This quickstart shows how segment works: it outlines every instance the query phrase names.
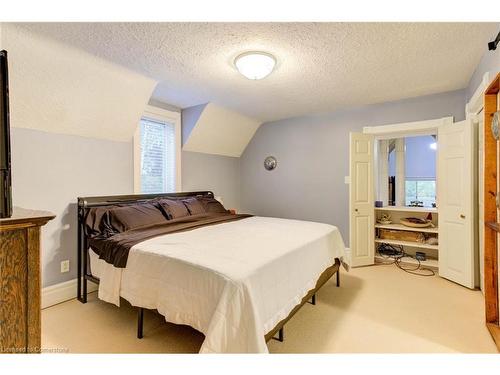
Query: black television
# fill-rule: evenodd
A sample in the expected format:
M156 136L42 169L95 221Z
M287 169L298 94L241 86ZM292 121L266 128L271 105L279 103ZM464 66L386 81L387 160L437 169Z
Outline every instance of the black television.
M7 51L3 50L0 53L0 218L7 218L12 216L11 166L10 134L9 111L8 69L7 56Z

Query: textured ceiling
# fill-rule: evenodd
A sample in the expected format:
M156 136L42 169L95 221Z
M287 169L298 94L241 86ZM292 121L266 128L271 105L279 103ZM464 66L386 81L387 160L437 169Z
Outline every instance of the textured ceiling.
M495 36L500 27L496 23L100 23L20 24L33 31L59 40L142 73L160 82L153 93L153 98L184 108L208 102L212 102L263 121L275 120L305 114L331 111L343 108L418 96L464 88L486 48L486 43ZM233 65L234 57L247 50L263 50L274 54L278 62L275 72L262 81L250 81L238 74Z
M137 126L156 84L156 81L118 65L85 52L37 35L20 28L2 25L1 45L9 52L9 85L11 125L15 127L29 128L49 132L130 142Z

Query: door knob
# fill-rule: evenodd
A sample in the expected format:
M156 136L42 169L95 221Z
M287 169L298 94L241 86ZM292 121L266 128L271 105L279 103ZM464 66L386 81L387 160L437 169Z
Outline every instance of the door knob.
M465 215L464 214L460 214L460 218L465 219Z
M356 207L355 212L358 212L358 209Z

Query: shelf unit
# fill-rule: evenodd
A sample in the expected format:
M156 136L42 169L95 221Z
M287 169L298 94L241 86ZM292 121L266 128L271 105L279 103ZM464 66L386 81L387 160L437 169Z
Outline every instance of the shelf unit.
M410 241L397 240L389 239L382 239L376 238L374 243L385 243L395 245L411 247L417 248L426 249L438 250L438 245L433 245L422 243Z
M434 270L438 270L438 260L436 259L428 259L425 261L420 261L421 266L425 266L426 267ZM401 259L401 264L408 265L418 265L418 261L412 258L411 258L406 257ZM375 255L375 259L376 263L384 263L389 261L383 257L379 255Z
M375 207L376 212L377 211L388 211L407 212L428 213L436 213L438 212L437 208L431 207L423 207L391 206L385 206L383 207Z
M418 232L429 233L438 233L438 227L427 227L421 228L413 227L409 227L402 224L397 224L393 223L391 224L377 224L376 223L375 228L387 229L396 230L401 230Z
M430 207L413 207L391 206L375 207L375 236L374 241L377 249L377 244L384 243L399 246L403 246L407 253L412 254L417 251L425 250L428 260L419 262L422 265L437 270L438 268L438 255L439 245L433 245L414 241L390 239L382 239L377 237L380 229L423 233L426 236L438 237L439 229L437 225L438 209ZM399 223L400 219L411 216L425 219L429 213L432 214L432 221L435 227L425 227L423 228L409 227ZM390 214L393 223L389 224L381 224L377 222L382 214ZM414 265L419 264L417 260L407 257L402 259L401 263ZM384 258L379 255L375 256L376 261L380 263Z

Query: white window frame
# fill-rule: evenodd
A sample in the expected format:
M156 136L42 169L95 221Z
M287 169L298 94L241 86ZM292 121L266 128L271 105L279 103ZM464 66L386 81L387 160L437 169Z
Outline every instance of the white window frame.
M181 113L168 110L148 105L146 108L139 121L134 136L133 144L134 150L134 192L137 194L142 194L141 187L141 141L140 122L143 118L147 118L161 122L167 122L174 125L175 137L175 188L177 192L182 192L181 155Z
M400 123L377 126L367 126L363 127L363 133L373 135L375 140L380 140L415 136L432 135L437 135L439 127L449 124L453 124L454 118L451 116L441 118L404 123ZM398 205L398 198L406 200L406 194L404 190L396 193L396 205ZM400 180L405 181L404 172L396 170L396 182L399 176ZM376 196L379 196L381 179L377 178L375 184L377 191ZM378 149L375 153L375 168L378 168ZM436 169L436 193L438 190L438 172ZM378 176L377 172L374 176Z

